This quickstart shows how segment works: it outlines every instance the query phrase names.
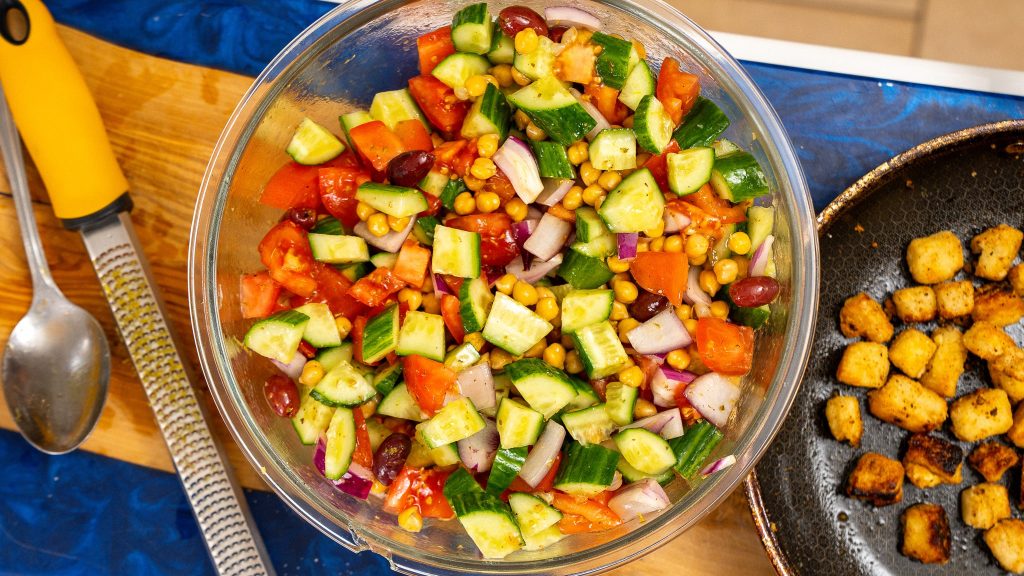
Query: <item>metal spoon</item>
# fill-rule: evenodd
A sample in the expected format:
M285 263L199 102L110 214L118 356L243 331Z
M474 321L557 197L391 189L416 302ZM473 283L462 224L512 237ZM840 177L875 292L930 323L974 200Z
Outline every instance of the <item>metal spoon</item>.
M33 298L28 312L13 329L5 348L2 365L2 385L8 407L23 436L36 448L49 454L62 454L76 449L94 428L106 399L110 373L110 354L107 339L98 321L85 310L67 300L55 283L49 269L37 228L26 178L19 137L5 97L0 89L0 146L13 195L34 289Z

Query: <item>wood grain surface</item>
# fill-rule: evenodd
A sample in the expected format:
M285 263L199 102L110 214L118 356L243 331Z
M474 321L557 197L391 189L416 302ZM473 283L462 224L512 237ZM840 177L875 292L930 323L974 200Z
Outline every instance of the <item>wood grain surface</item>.
M189 228L195 199L205 165L223 126L251 79L234 74L173 62L130 51L61 26L60 33L82 71L100 109L115 151L131 187L134 204L133 219L171 316L170 321L180 337L192 364L198 368L188 315L186 274ZM67 296L100 319L111 345L113 356L109 397L96 430L82 446L84 450L162 470L174 471L142 388L131 365L78 234L63 229L50 210L41 179L29 161L28 171L36 216L54 278ZM703 522L654 553L612 573L616 574L687 575L737 574L768 575L773 573L758 539L741 490L736 492ZM0 284L7 292L0 300L0 347L30 304L31 288L7 177L0 180ZM266 490L266 486L235 445L201 383L201 393L209 405L214 429L224 444L237 474L246 487ZM0 428L15 429L7 408L0 409Z

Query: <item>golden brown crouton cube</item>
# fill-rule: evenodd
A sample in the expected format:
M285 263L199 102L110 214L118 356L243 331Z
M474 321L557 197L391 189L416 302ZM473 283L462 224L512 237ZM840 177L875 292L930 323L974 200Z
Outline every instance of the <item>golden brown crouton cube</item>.
M954 326L944 326L936 329L932 334L932 339L936 345L936 349L925 373L921 376L920 383L944 397L950 398L956 395L957 384L964 370L964 365L967 358L967 350L963 344L961 332Z
M935 293L931 286L916 286L895 291L892 298L897 316L905 323L918 322L927 322L935 318L937 310L937 303Z
M922 434L912 434L908 440L907 449L902 461L909 479L916 486L923 489L932 487L943 483L950 484L959 484L962 480L962 470L963 450L958 446L938 437Z
M1017 323L1024 315L1024 299L1010 291L990 285L978 291L975 297L975 304L972 314L973 320L987 322L1000 327Z
M925 371L937 347L933 340L922 332L914 328L910 328L900 333L889 347L889 358L892 364L912 378L919 379Z
M959 238L949 231L942 231L929 236L915 239L910 242L907 251L907 262L913 279L920 284L935 284L952 279L955 274L963 268L964 264L963 248Z
M1007 432L1007 437L1013 444L1019 448L1024 448L1024 402L1023 402L1017 406L1017 407L1013 417L1013 424Z
M827 401L825 410L827 422L832 435L838 442L847 441L854 446L859 446L863 433L863 423L858 398L851 396L834 395Z
M887 506L898 502L902 499L904 470L901 463L877 453L868 452L861 456L847 480L846 492L848 496L866 501L876 506Z
M866 294L862 292L846 300L840 312L840 329L847 338L864 337L874 342L881 343L888 342L892 337L894 330L890 320L879 303Z
M973 253L979 255L977 263L974 268L974 274L982 278L995 281L1001 281L1005 279L1024 239L1024 233L1005 224L1001 224L993 228L988 229L977 235L971 241L971 249Z
M963 441L973 442L1005 433L1010 429L1013 424L1012 410L1007 395L1003 390L987 388L981 388L954 401L949 412L953 431L957 438Z
M948 410L946 402L941 396L922 386L916 381L899 374L891 375L884 387L868 392L868 404L871 414L882 420L912 432L928 432L941 426L948 416Z
M992 360L1015 348L1015 342L1002 328L986 322L976 322L963 334L963 343L970 352L985 360Z
M988 362L990 376L995 386L1007 392L1011 404L1016 404L1024 399L1024 350L1015 347L1000 356Z
M987 482L999 482L1006 471L1018 463L1019 458L1015 450L999 442L991 441L979 445L972 451L968 459L970 466L983 476Z
M1003 569L1016 574L1024 573L1024 521L1016 519L1006 519L999 522L984 533L984 540L995 558Z
M1017 296L1024 297L1024 263L1014 266L1008 273L1007 278L1014 292Z
M944 564L948 562L950 556L951 534L946 513L940 504L922 503L911 506L901 514L901 524L903 532L902 554L926 564Z
M1010 503L1006 487L999 484L989 483L983 483L968 488L961 492L961 510L963 522L977 529L989 529L1000 520L1011 516Z
M951 320L971 314L974 306L974 286L969 280L964 281L944 282L934 287L936 298L938 313L941 319Z
M855 342L846 347L837 370L837 378L840 382L854 386L870 388L879 388L884 384L889 372L889 355L888 350L884 345L872 342Z

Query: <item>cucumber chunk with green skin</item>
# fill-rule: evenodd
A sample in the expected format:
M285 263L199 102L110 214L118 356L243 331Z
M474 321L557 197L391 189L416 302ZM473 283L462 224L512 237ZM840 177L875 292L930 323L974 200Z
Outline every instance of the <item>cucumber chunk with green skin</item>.
M511 484L522 468L527 455L527 447L518 447L509 449L502 448L497 451L488 479L485 491L495 496L500 496Z
M621 181L619 185L609 193L598 212L611 231L618 233L640 232L657 227L662 223L665 201L657 182L648 169L642 168L634 172Z
M439 223L438 218L431 216L420 216L416 221L413 230L413 234L417 241L426 246L432 246L434 235L434 229Z
M324 375L311 392L311 396L323 404L336 407L345 407L358 406L376 395L377 391L366 377L347 362L342 362Z
M554 74L556 55L555 50L559 46L545 36L539 36L536 49L528 54L516 53L514 59L514 68L531 80L537 80Z
M660 436L643 428L632 428L620 432L614 436L614 440L623 458L633 467L643 473L656 476L670 470L676 463L676 457L668 442Z
M436 169L431 169L418 185L421 190L436 197L440 197L444 189L448 184L450 180L448 175L442 173Z
M749 153L742 151L738 151L715 160L710 182L715 191L720 197L735 203L757 198L769 194L769 188L767 179L757 160Z
M544 415L512 399L507 397L502 399L499 405L496 417L496 427L498 431L501 448L515 448L532 445L536 442L544 426Z
M492 44L492 38L495 28L491 20L490 14L486 3L476 3L463 8L456 13L453 19L451 33L453 45L458 52L466 52L474 54L485 54L490 51Z
M426 418L421 409L409 392L406 385L403 383L397 385L386 395L377 407L377 413L386 416L415 421L424 421Z
M705 420L701 420L685 431L684 435L670 440L669 444L676 457L675 469L687 480L696 477L704 463L712 451L723 438L723 434L712 424Z
M406 460L405 465L416 468L424 468L435 465L431 449L426 447L421 441L414 437L411 445L410 452Z
M461 178L449 179L439 196L443 206L450 211L454 210L454 202L457 196L467 190L464 182Z
M601 379L616 373L625 368L630 361L614 329L608 321L604 321L576 330L573 334L573 339L587 373L591 379Z
M607 489L613 482L617 464L620 456L617 452L596 444L585 445L573 442L568 444L565 453L554 482L554 488L575 496L593 497Z
M445 352L445 325L443 319L440 315L417 311L408 311L400 329L396 353L401 356L406 356L417 354L439 362L444 360Z
M459 290L460 316L466 333L478 332L483 330L487 317L493 303L494 299L487 281L482 275L472 280L463 282Z
M470 473L464 468L459 468L453 472L445 483L442 490L443 496L450 502L455 498L467 494L485 494L484 490Z
M373 268L368 262L361 262L359 263L354 263L340 268L341 273L349 280L353 283L372 272Z
M243 342L245 347L261 355L286 364L291 362L302 340L306 325L310 321L309 316L293 310L280 312L258 321L247 331Z
M624 104L632 110L636 110L644 96L655 94L656 86L656 78L645 60L640 60L627 77L621 89L618 100Z
M495 297L482 332L483 338L488 342L514 355L518 356L523 354L539 342L553 329L552 325L527 307L505 294L498 292Z
M511 115L511 108L504 94L492 84L488 83L484 94L473 103L463 123L461 130L461 136L467 139L476 138L489 134L497 134L500 140L504 140L508 133Z
M618 426L624 426L633 422L633 414L636 402L639 396L639 389L631 387L617 381L609 383L606 388L606 408L612 421Z
M742 149L732 141L723 138L714 142L711 146L715 151L716 157L724 157Z
M353 346L351 342L345 342L336 347L323 348L318 351L315 358L321 365L325 373L328 372L343 361L351 363L353 358Z
M602 259L617 254L617 240L615 236L610 234L596 238L589 242L576 242L571 245L572 250L586 256Z
M286 151L297 163L307 165L314 165L323 163L333 159L342 153L345 148L344 144L335 136L325 128L308 118L303 118L287 147Z
M373 255L370 259L370 263L376 268L386 268L393 269L397 261L397 254L386 252L380 252Z
M305 328L302 339L317 348L334 347L340 346L341 339L334 316L326 304L309 302L294 310L307 315L310 319Z
M489 61L493 64L513 64L516 55L514 45L514 40L510 37L503 34L496 20L492 34L492 42L490 51L486 55Z
M765 240L772 232L774 227L775 211L772 207L752 206L747 209L747 216L748 220L747 233L750 239L751 248L748 254L752 254Z
M578 242L588 243L600 237L609 235L609 230L594 208L587 206L576 209L576 237Z
M603 84L616 89L622 88L631 70L638 63L639 58L630 41L608 35L601 32L594 32L591 38L591 42L602 47L601 53L596 57L596 71L600 77Z
M558 526L552 526L544 530L529 536L523 536L524 542L523 550L530 551L536 551L541 550L558 542L567 536L559 530Z
M562 519L562 513L550 506L538 497L525 493L515 492L509 495L508 502L524 536L531 536L540 533L557 524Z
M509 98L510 102L524 113L553 140L564 146L568 146L579 140L596 126L596 122L558 79L552 76L547 76L536 81L512 94Z
M481 356L472 344L466 342L450 350L446 355L444 361L444 365L455 372L460 372L470 367L480 360Z
M523 548L523 539L507 505L496 497L486 493L469 492L455 497L449 501L459 521L485 558L498 559Z
M359 186L356 193L356 199L367 204L380 212L398 218L404 218L413 216L428 209L428 205L422 192L414 188L366 182Z
M563 298L561 306L561 320L562 332L568 334L585 327L607 320L610 314L614 298L613 290L601 289L596 290L574 290L570 292Z
M625 128L608 128L600 132L589 144L589 160L592 166L599 170L627 170L636 168L636 136L632 130Z
M379 419L371 418L367 418L365 421L366 426L371 448L374 453L376 452L383 440L392 434L391 430L386 427Z
M651 478L658 482L660 485L664 486L670 483L676 478L671 468L666 471L656 475L644 473L631 466L624 457L618 461L617 469L622 475L624 481L630 483L640 481L647 478Z
M475 278L480 276L480 234L439 225L434 228L434 239L431 266L433 274L447 274L464 278Z
M641 101L634 116L634 128L638 144L645 150L654 154L660 154L668 145L672 139L674 123L662 104L655 96L647 95Z
M417 434L428 448L435 448L467 438L485 427L485 422L469 398L462 397L447 404L430 419L417 425Z
M399 122L407 120L417 120L421 122L429 134L430 130L429 125L415 101L411 96L407 87L402 89L377 93L372 100L369 112L373 119L382 121L389 129L394 130Z
M458 452L457 445L453 443L430 450L430 455L435 465L442 467L451 466L457 464L461 461Z
M311 389L300 385L300 404L297 414L291 419L292 423L301 443L305 445L313 445L328 427L335 409L320 402L310 395Z
M352 410L345 408L336 408L326 432L325 461L325 477L334 480L341 478L349 468L356 443L356 433L354 416Z
M575 289L591 289L599 287L609 281L614 275L602 259L598 257L588 256L576 250L567 250L565 254L563 261L558 270L558 275L569 283Z
M576 173L568 158L566 148L557 142L546 140L541 141L529 141L537 161L541 177L545 178L576 179Z
M562 423L572 438L582 444L598 444L610 438L611 432L616 428L603 403L562 414Z
M393 304L369 319L364 329L362 348L362 359L368 364L372 364L382 359L389 353L394 351L398 345L399 327L399 314L397 304Z
M715 103L705 97L698 97L694 105L684 118L672 136L682 149L711 146L715 141L730 125L729 119Z
M368 261L370 257L366 241L362 237L336 234L327 234L310 232L307 236L313 258L318 261L333 264L344 264Z
M332 217L326 217L319 220L310 231L311 234L336 235L342 235L345 233L344 228L340 221Z
M592 387L586 382L578 378L570 376L570 380L576 391L576 397L568 404L564 408L565 412L570 412L579 410L593 406L600 403L600 399Z
M539 358L524 358L506 366L505 371L520 394L533 409L541 413L546 419L551 417L576 397L576 391L567 374L551 366Z
M346 139L350 146L353 146L352 140L350 136L350 131L356 127L374 120L368 111L362 110L357 110L343 115L339 117L339 121L342 127Z
M688 195L697 191L710 181L715 161L715 156L713 148L702 147L683 150L677 153L671 153L666 156L666 166L669 186L672 192L680 196Z
M433 76L454 90L465 89L465 83L470 77L487 74L491 64L486 58L473 54L457 52L443 59L431 72Z
M383 396L387 396L401 380L402 376L402 362L396 362L395 364L385 367L374 374L372 382L373 387Z

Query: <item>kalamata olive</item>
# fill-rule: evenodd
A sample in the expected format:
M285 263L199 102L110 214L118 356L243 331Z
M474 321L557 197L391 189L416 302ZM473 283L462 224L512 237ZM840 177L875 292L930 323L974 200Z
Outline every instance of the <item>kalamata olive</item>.
M756 277L748 277L733 283L729 289L729 296L736 305L742 307L758 307L772 302L777 296L781 287L776 279L766 276L758 276Z
M268 402L275 414L282 417L293 417L297 414L300 402L298 389L294 381L283 375L277 374L268 378L264 387L264 392Z
M554 26L549 29L548 37L551 41L556 43L560 43L563 35L568 28L564 26Z
M532 9L524 6L513 5L505 8L500 11L498 17L498 23L503 33L507 36L513 38L522 30L528 28L534 29L538 36L546 36L548 33L548 28L546 22L542 16Z
M629 311L632 317L641 322L645 322L669 306L669 302L666 297L649 292L645 290L641 290L637 298L629 307Z
M400 432L396 432L385 438L376 451L373 458L373 473L380 482L386 486L391 484L402 468L411 451L411 440L409 436Z
M392 184L409 187L414 187L424 178L434 165L434 155L429 152L415 150L402 153L396 156L387 165L387 177Z
M292 208L286 212L287 219L299 226L307 230L313 229L317 221L317 214L315 210L308 208Z

